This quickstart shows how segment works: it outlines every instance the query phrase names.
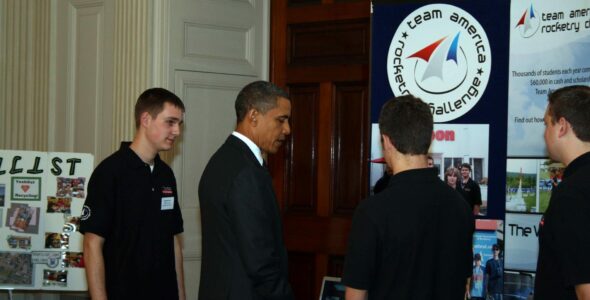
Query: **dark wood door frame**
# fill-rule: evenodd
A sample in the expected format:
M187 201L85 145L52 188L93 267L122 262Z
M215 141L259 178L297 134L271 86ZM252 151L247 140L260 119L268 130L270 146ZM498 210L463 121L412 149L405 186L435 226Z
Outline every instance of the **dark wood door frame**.
M271 8L271 80L289 91L292 102L292 133L290 141L283 151L269 158L269 163L277 196L282 211L286 245L290 256L290 280L298 299L317 299L323 276L341 276L344 256L354 208L368 193L369 122L369 75L370 1L273 0Z

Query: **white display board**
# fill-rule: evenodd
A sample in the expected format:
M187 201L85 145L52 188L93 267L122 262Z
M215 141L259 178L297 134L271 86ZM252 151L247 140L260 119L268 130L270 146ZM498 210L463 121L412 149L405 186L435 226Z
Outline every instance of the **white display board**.
M85 291L87 288L82 251L83 235L78 232L80 215L87 191L87 185L94 166L94 159L91 154L0 150L0 289Z

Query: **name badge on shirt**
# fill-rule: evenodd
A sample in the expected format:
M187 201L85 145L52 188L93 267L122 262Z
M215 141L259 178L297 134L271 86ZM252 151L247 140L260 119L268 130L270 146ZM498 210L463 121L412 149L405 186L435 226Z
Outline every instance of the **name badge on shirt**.
M174 207L174 197L162 197L161 200L161 210L172 210Z

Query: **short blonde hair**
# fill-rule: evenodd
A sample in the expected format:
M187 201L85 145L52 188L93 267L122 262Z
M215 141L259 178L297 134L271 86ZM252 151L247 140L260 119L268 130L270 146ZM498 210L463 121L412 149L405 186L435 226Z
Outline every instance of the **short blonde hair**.
M450 167L446 169L444 176L444 181L448 183L447 178L449 175L453 175L453 176L458 178L460 177L460 173L458 169L454 167Z

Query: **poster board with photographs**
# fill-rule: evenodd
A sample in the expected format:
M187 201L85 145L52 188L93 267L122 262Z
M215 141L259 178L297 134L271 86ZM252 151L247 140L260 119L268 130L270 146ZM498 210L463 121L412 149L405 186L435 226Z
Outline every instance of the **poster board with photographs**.
M94 166L93 155L80 153L70 153L0 150L0 287L21 290L57 290L80 291L87 290L82 250L82 236L78 231L81 210L86 196L88 182Z

